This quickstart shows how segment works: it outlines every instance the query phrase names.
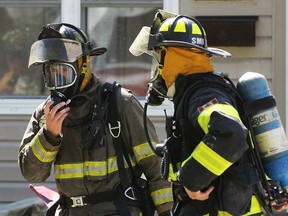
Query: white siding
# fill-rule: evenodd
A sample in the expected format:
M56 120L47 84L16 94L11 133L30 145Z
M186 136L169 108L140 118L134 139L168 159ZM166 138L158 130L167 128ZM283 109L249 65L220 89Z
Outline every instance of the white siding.
M184 14L194 16L258 16L258 20L256 22L256 43L255 47L219 47L232 53L231 59L217 60L218 59L213 60L215 69L217 71L221 71L229 74L235 83L245 72L250 71L258 72L265 75L271 88L272 94L276 97L278 110L283 122L286 118L285 110L286 106L285 83L286 76L285 65L285 8L286 0L280 0L275 1L271 0L220 0L180 0L179 10L181 14Z
M36 197L36 196L29 187L29 183L22 176L18 164L18 149L24 132L30 118L30 116L24 115L9 115L0 115L0 173L0 194L3 196L0 196L0 202L11 202L31 197ZM52 175L44 185L55 188L54 184L50 184L54 181Z

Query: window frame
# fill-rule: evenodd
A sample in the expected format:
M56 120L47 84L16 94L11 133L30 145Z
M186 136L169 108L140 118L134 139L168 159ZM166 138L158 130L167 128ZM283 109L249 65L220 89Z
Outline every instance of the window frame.
M46 96L28 96L30 97L22 96L5 96L5 95L0 97L0 114L1 116L8 115L31 115L36 107L45 100ZM3 1L0 0L0 7L27 7L31 8L36 7L60 7L61 3L61 0L56 0L36 1L31 0L26 1L20 0L16 1L6 0L8 1L2 0Z
M31 115L35 109L38 105L45 101L46 96L24 97L26 96L0 96L0 115ZM85 1L81 0L81 8L79 9L82 13L87 7L92 7L98 6L97 7L113 5L113 7L121 7L125 6L129 7L133 6L138 7L151 7L151 3L152 4L159 8L169 8L169 1L164 1L164 5L162 0L141 1L135 0L125 0L121 1L117 0L114 0L107 2L104 0L95 1L89 0ZM61 2L65 0L34 1L33 0L27 1L6 1L0 0L0 7L40 7L61 7ZM152 116L164 116L165 114L163 110L165 110L168 116L173 114L173 105L169 100L165 100L161 106L149 106L147 111L147 115ZM145 98L143 97L138 98L144 107L145 102ZM83 17L81 14L81 26L83 23ZM63 9L65 8L61 8L61 16ZM69 10L69 8L66 9Z

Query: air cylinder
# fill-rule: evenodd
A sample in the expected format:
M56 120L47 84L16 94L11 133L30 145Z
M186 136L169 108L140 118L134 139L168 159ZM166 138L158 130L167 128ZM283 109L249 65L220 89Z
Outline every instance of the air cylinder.
M237 89L245 102L251 102L255 101L254 106L262 107L261 103L266 107L249 116L249 119L252 126L252 130L255 137L257 147L258 147L261 159L266 175L272 179L280 181L281 185L287 189L288 183L288 141L275 103L271 103L269 107L269 100L264 100L272 96L274 98L271 92L266 79L262 74L254 72L246 72L239 80L237 84Z

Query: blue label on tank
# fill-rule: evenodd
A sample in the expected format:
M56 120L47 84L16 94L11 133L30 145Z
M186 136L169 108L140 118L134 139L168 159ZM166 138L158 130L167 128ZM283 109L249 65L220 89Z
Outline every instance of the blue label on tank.
M279 128L283 125L281 123L278 119L277 121L272 122L256 127L253 126L253 131L255 135L257 135L271 130Z

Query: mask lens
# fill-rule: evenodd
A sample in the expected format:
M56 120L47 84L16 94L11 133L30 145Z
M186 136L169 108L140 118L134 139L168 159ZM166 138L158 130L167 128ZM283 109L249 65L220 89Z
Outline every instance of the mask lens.
M55 63L51 64L45 64L44 69L44 74L46 86L49 89L57 89L66 88L74 84L75 83L77 74L75 69L71 64L63 63Z
M129 50L134 56L139 56L143 54L144 53L148 53L148 44L150 32L151 27L144 26L138 34L137 36L130 47Z

